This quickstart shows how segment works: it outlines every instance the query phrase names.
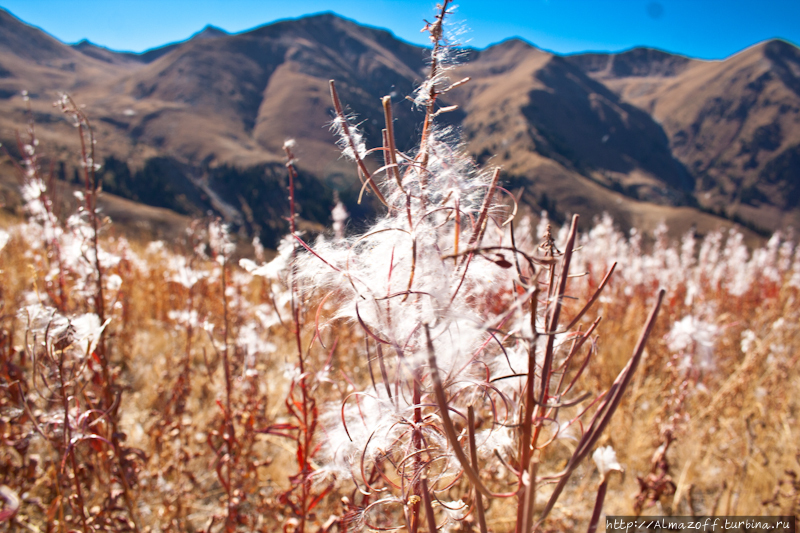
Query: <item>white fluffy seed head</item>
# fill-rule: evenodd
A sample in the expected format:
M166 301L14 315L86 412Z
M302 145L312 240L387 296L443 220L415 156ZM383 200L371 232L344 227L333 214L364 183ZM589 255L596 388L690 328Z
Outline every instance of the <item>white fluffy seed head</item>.
M596 448L592 457L600 473L602 479L605 480L610 472L614 471L621 472L624 470L618 461L615 450L610 446Z

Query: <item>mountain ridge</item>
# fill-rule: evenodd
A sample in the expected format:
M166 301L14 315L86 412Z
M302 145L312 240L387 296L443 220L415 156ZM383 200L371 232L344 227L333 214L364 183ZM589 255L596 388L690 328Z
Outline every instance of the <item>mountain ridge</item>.
M68 159L76 144L43 95L65 89L86 106L94 121L102 156L115 162L104 170L107 190L132 197L152 198L143 187L164 187L185 199L162 205L186 214L214 211L209 192L241 213L235 220L249 231L275 226L279 212L274 184L280 180L283 141L290 137L298 140L299 164L316 196L312 201L331 202L334 189L348 201L351 212L369 214L369 206L353 205L360 184L353 169L340 158L326 125L332 120L327 80L336 79L343 102L358 113L369 145L379 145L383 118L378 99L392 94L401 150L415 146L421 113L403 102L427 75L426 48L399 40L388 30L364 26L329 12L260 26L248 31L229 34L209 25L186 40L137 54L111 51L88 42L65 45L4 12L0 14L0 140L9 141L13 128L25 123L25 108L13 95L30 86L33 115L51 124L39 130L58 158ZM611 213L624 225L655 225L654 216L676 219L683 228L688 208L705 227L734 220L770 231L800 222L800 188L792 178L800 159L800 128L796 124L800 103L800 51L789 42L769 40L721 61L697 60L642 46L616 54L551 54L520 38L510 38L482 50L464 49L467 60L451 73L453 80L469 75L473 81L447 95L445 103L459 104L459 110L441 117L460 131L468 149L481 162L500 163L509 182L524 191L523 202L533 211ZM327 213L317 205L309 222L325 224ZM247 213L265 213L263 221L244 222ZM271 186L248 177L252 172L263 172ZM248 182L249 191L223 176Z

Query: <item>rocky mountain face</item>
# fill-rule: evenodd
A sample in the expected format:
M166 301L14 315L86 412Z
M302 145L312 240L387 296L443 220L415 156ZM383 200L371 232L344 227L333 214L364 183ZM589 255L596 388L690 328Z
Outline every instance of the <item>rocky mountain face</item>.
M800 79L800 49L785 41L771 40L754 46L723 61L699 61L658 52L648 54L635 50L607 58L576 56L570 59L583 66L587 74L605 85L630 103L646 111L663 126L673 154L685 165L696 181L694 192L699 204L715 211L749 221L768 229L797 224L797 209L800 204Z
M375 206L355 204L360 184L352 166L341 158L328 127L333 116L327 80L335 79L342 101L356 114L370 146L379 146L383 119L380 97L392 95L399 148L411 150L418 138L421 115L406 98L426 76L426 49L400 41L390 33L327 14L276 23L235 35L209 26L188 40L138 54L116 52L85 41L68 46L0 10L0 138L13 154L16 134L32 116L42 145L66 181L73 179L78 136L50 104L62 90L86 107L97 137L105 191L189 216L213 212L270 243L284 230L286 207L282 145L287 137L296 139L301 175L298 194L304 221L311 226L327 224L335 190L356 219L370 216ZM581 211L585 220L608 211L623 225L647 230L662 220L681 232L693 225L701 231L737 222L764 233L800 224L800 49L783 41L764 42L722 61L701 61L645 48L617 54L552 55L520 40L510 40L482 50L466 50L464 62L451 73L453 80L468 76L473 80L446 96L459 110L442 116L481 163L502 166L505 183L535 212L545 208L555 217ZM15 180L5 165L2 180ZM29 90L29 103L17 95Z

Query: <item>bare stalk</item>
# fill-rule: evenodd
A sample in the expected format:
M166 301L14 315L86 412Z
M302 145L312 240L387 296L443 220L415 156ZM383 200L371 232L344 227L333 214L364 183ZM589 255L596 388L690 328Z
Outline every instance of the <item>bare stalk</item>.
M63 95L60 104L62 112L72 117L77 126L81 147L81 156L84 178L84 195L85 209L91 227L90 244L92 252L91 263L96 274L95 281L94 312L98 316L100 324L105 324L107 318L105 306L104 283L104 268L101 262L100 232L102 224L102 220L98 211L97 203L100 187L96 172L98 166L96 162L94 133L88 118L68 95ZM137 514L131 487L126 475L125 460L125 452L120 437L117 395L122 393L118 391L111 374L111 365L109 355L106 350L105 327L99 333L95 353L100 360L103 384L104 407L110 426L110 438L117 464L118 478L121 485L129 516L135 532L139 531Z
M647 339L654 325L666 290L661 289L658 294L657 299L646 321L639 339L634 349L633 354L626 367L622 370L609 391L579 443L560 478L539 519L538 525L544 520L552 509L574 470L577 466L589 453L610 421L624 394L641 359Z
M468 408L468 424L470 451L470 457L472 465L475 470L479 470L477 454L477 448L475 438L475 430L474 409L471 404ZM473 496L475 504L476 519L477 519L481 533L487 533L487 529L484 506L482 496L476 489L473 489Z
M444 432L464 472L472 483L474 488L486 497L506 497L511 494L497 494L488 489L483 483L477 470L473 468L469 459L461 447L457 433L450 417L448 403L437 365L430 333L429 326L425 323L424 328L426 336L428 351L428 359L435 395L441 418Z
M361 157L357 146L352 134L345 114L337 93L334 80L329 81L331 96L337 116L350 149L361 173L369 184L371 188L381 202L388 207L387 201L375 183L372 176L365 163Z
M299 478L299 487L301 492L298 507L299 523L295 531L301 533L305 531L307 516L309 512L310 484L310 475L312 471L310 463L310 457L316 423L315 408L309 394L301 336L301 328L300 307L296 282L296 247L293 247L290 277L290 283L292 318L297 353L298 367L300 373L299 384L301 397L300 422L297 435ZM296 235L295 181L297 174L294 164L295 158L290 143L285 143L284 148L287 158L286 164L289 178L289 189L290 211L289 221L291 234ZM352 140L347 129L346 121L342 112L340 115L343 127L347 133L348 139ZM333 81L331 81L331 92L335 102L338 102ZM358 157L355 145L351 146ZM338 114L341 110L340 104L337 109Z
M588 528L587 533L596 533L598 524L600 519L608 486L608 479L604 477L598 489L595 505L593 509L593 513Z

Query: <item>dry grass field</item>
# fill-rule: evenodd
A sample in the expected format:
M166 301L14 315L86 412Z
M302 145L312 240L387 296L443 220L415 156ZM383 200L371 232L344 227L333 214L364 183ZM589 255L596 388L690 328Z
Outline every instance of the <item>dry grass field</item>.
M800 251L791 234L776 234L761 246L751 247L735 229L669 239L665 225L652 232L620 233L609 216L597 218L588 232L577 232L577 217L561 228L517 210L515 197L503 188L500 168L479 169L437 124L438 98L460 82L446 79L448 54L441 31L447 3L429 29L433 46L430 76L415 94L426 115L418 152L406 155L395 148L391 100L384 100L384 145L369 151L330 85L337 116L333 122L344 153L360 170L364 191L384 204L383 214L362 234L349 234L342 204L333 209L334 228L313 237L295 228L293 142L286 143L289 221L277 255L267 258L259 242L239 243L217 219L195 220L184 234L169 241L130 241L114 232L113 223L98 206L99 186L90 121L67 96L58 102L80 140L84 185L71 203L55 197L33 126L21 134L19 172L27 220L4 218L0 242L0 531L270 532L421 531L569 531L604 526L604 515L797 515L800 510L800 431L798 423L800 335Z

